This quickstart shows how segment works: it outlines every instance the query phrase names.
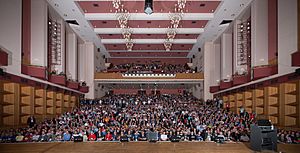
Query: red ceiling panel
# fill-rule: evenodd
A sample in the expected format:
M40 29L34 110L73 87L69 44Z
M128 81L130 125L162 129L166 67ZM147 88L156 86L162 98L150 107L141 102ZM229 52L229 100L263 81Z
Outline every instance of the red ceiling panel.
M188 54L188 52L110 52L110 55L113 57L186 57Z
M132 51L133 50L165 50L165 48L163 44L134 44ZM127 50L125 44L105 44L105 46L108 51L111 50ZM172 50L190 50L193 46L193 44L173 44L172 46Z
M134 34L130 37L132 37L132 39L163 39L167 37L166 34ZM123 36L120 34L99 34L99 37L102 39L123 39ZM199 35L197 34L177 34L175 38L176 39L197 39Z
M170 21L166 20L155 20L151 21L147 20L137 20L133 21L129 21L128 23L128 26L132 28L166 28L170 26ZM90 20L91 23L94 28L114 28L118 27L119 29L119 24L117 20ZM180 28L204 28L208 21L208 20L184 20L180 21Z
M79 6L80 6L85 13L113 13L116 11L115 10L112 5L112 1L78 1ZM186 5L186 9L188 13L213 13L216 9L220 3L220 1L187 1ZM174 7L177 2L178 1L154 1L153 6L154 12L157 13L165 13L174 12ZM125 9L129 10L130 13L143 13L144 11L144 1L122 1L123 6L124 5Z

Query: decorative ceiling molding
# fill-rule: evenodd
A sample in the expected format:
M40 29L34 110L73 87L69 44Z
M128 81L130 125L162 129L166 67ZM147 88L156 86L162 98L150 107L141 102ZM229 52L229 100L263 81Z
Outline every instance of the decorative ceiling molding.
M148 15L144 13L130 13L130 20L169 20L169 13L154 13L150 15ZM85 13L85 18L88 20L114 20L116 19L115 14L116 13ZM183 16L182 20L210 20L214 18L214 13L185 13L184 18Z
M132 34L165 34L165 32L169 29L165 28L131 28L132 32L133 30ZM98 34L122 34L122 29L120 28L94 28L94 32ZM204 28L178 28L177 30L177 34L199 34L204 32Z
M165 42L165 39L132 39L132 41L136 44L161 44ZM104 44L124 44L127 42L123 39L103 39L100 41ZM195 44L197 41L197 39L174 39L172 43L177 44Z

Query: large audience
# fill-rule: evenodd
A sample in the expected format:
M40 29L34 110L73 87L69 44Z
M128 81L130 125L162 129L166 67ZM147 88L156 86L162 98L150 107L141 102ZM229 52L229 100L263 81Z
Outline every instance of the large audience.
M108 69L108 70L119 71L124 71L127 73L161 73L165 74L184 73L192 73L193 71L186 63L185 65L179 64L170 64L151 62L152 63L145 64L127 63L128 64L111 65Z
M121 137L126 137L130 141L147 141L147 133L150 130L158 132L159 141L170 141L172 136L176 136L182 141L216 141L220 142L227 141L249 141L250 131L250 124L255 123L255 115L246 113L242 114L234 114L234 113L222 108L222 101L216 99L211 101L201 102L188 94L183 95L107 95L101 99L90 101L81 101L80 107L74 108L71 112L67 112L56 118L51 119L47 119L41 123L35 124L30 124L25 128L2 130L0 132L0 142L40 142L63 141L71 141L78 136L82 137L84 141L120 141ZM300 136L300 132L292 132L280 130L278 134L278 141L288 143L299 143ZM29 122L34 120L29 118Z

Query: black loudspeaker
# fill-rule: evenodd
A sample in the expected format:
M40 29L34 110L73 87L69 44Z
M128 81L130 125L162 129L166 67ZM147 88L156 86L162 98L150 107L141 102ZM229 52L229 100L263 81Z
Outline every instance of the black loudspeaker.
M192 58L195 58L195 55L193 55Z
M273 127L269 121L265 120L258 120L257 125L253 124L250 127L251 132L250 135L250 145L252 150L261 152L263 150L270 150L277 151L277 129Z
M74 142L83 142L83 137L81 136L74 136Z
M100 52L100 48L97 48L97 51Z
M201 48L198 48L198 52L201 52Z
M121 142L128 142L129 140L127 136L121 136L120 139Z
M104 60L106 58L104 54L102 57Z
M296 75L299 76L300 76L300 68L299 68L295 70Z

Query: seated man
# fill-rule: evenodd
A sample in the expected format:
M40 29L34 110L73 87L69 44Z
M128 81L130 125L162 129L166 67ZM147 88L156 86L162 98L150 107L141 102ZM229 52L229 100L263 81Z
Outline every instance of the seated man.
M71 137L71 133L70 135L69 131L66 131L63 135L63 141L70 141Z
M138 139L140 141L147 141L147 138L144 131L142 131Z

